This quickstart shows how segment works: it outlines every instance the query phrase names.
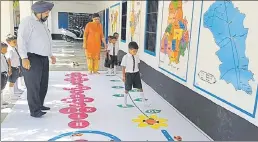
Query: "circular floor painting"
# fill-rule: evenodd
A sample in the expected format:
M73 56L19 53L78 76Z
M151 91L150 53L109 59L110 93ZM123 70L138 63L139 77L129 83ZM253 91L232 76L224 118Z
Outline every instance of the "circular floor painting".
M99 131L81 130L83 131L78 131L65 133L54 137L48 140L49 141L122 141L119 138L111 134L105 132Z

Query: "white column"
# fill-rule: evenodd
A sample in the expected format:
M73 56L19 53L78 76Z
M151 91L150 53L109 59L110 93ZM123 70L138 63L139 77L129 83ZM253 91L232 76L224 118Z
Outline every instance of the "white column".
M5 42L6 38L7 35L10 34L14 34L14 27L13 10L13 2L11 1L1 1L1 41Z
M20 21L21 21L26 17L31 15L32 13L31 9L32 3L32 1L19 1L20 13Z

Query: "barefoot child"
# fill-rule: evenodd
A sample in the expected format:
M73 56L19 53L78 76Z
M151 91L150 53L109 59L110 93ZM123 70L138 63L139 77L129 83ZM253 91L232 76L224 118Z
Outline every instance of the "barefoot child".
M117 55L119 50L118 44L116 43L117 41L116 37L112 36L111 38L111 42L108 46L108 47L107 51L110 56L110 65L109 74L116 74L117 59Z
M138 46L136 42L130 42L128 46L130 52L125 55L124 56L121 63L123 75L123 80L125 83L125 90L124 105L127 106L127 99L129 91L132 90L132 87L139 89L143 101L146 105L146 99L144 96L143 90L142 87L141 79L139 71L139 66L140 60L138 56L136 55L138 51Z
M4 90L7 83L8 77L8 63L6 58L5 55L7 53L7 49L8 45L6 43L2 42L1 43L1 108L5 108L6 106L7 104L8 106L8 102L5 101L5 94L3 93L3 89Z

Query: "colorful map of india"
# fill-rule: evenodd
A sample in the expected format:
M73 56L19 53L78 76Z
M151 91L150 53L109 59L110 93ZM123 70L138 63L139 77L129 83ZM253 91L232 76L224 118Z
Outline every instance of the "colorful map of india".
M174 63L178 64L180 60L180 56L184 56L185 55L185 51L188 46L189 42L189 32L187 28L187 25L188 23L185 16L183 19L183 12L182 5L182 1L180 1L174 0L170 2L169 7L169 11L167 23L167 27L162 38L161 45L161 52L169 56L169 64Z
M219 49L216 54L221 62L219 67L220 73L220 78L228 83L232 84L236 90L240 90L244 91L248 94L252 94L252 89L249 83L250 80L253 80L253 74L248 68L249 61L245 54L246 46L246 40L248 32L248 29L244 27L244 21L245 15L238 10L231 1L215 1L204 14L203 20L203 26L210 30ZM209 46L207 44L207 49Z

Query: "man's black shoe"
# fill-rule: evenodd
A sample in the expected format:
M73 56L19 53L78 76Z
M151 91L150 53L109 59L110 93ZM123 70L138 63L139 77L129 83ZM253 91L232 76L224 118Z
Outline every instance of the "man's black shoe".
M35 115L33 115L31 114L32 117L38 118L46 114L46 112L42 112L42 111L38 113Z
M50 107L47 107L43 106L42 105L41 110L50 110Z

